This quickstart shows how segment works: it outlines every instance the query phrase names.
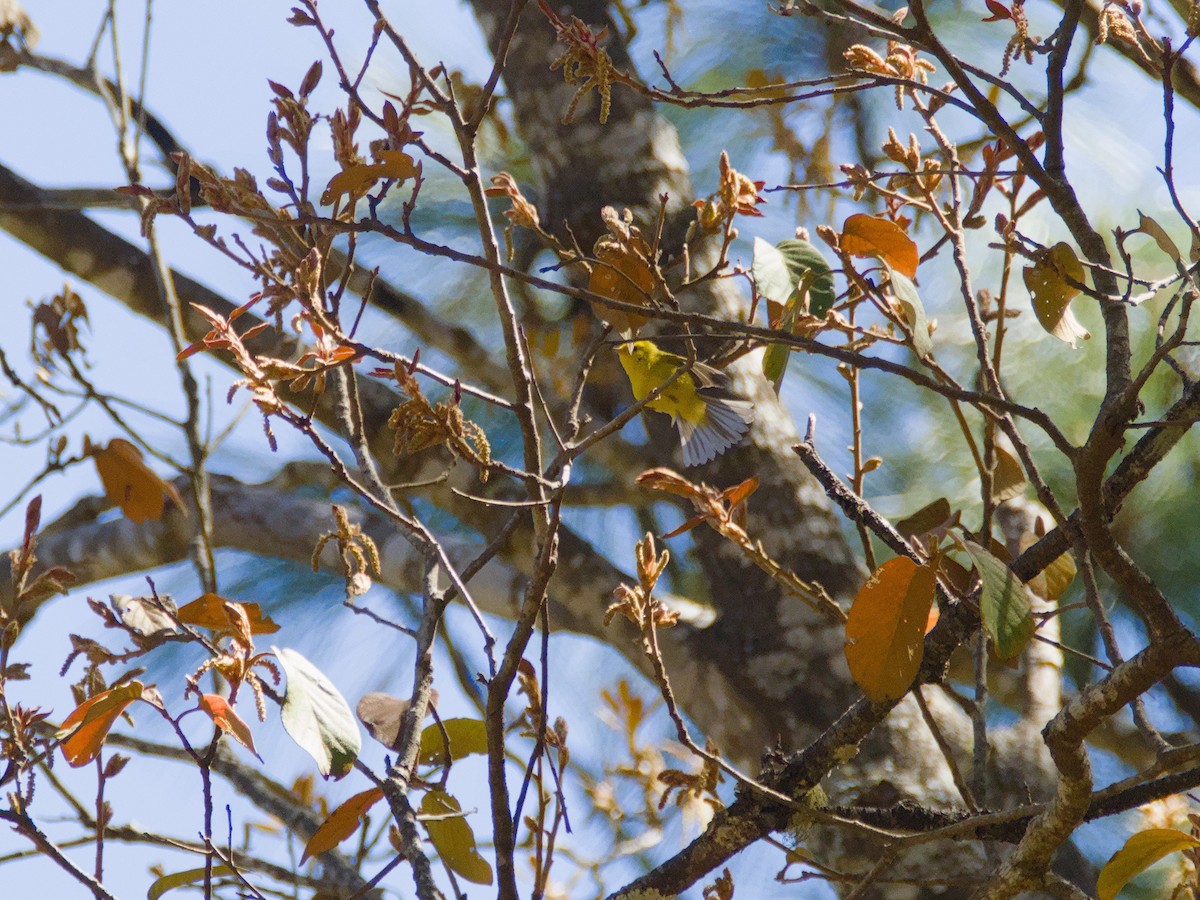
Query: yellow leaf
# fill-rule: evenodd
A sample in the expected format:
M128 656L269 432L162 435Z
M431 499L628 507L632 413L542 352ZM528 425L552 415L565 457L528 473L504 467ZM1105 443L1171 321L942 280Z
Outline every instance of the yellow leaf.
M236 713L225 697L215 694L202 694L199 703L200 707L213 721L215 725L235 739L261 760L255 748L252 735L248 726Z
M116 720L129 705L142 696L143 686L140 681L134 681L100 693L81 704L68 716L56 734L65 758L71 767L80 767L94 760L99 753L106 737Z
M923 638L929 623L929 614L935 591L935 576L930 566L920 566L906 557L895 557L879 567L855 597L847 617L845 655L853 678L871 700L877 702L902 697L913 683L923 656Z
M375 787L354 795L338 806L312 835L305 846L300 862L302 864L308 859L333 849L357 830L361 818L384 796L381 788Z
M1027 586L1040 597L1049 601L1057 601L1070 585L1077 573L1077 567L1070 552L1066 552L1047 565L1041 572L1026 581ZM1035 544L1039 539L1037 535L1029 534L1020 539L1020 547L1022 552Z
M225 610L225 604L232 604L242 610L249 622L251 634L270 634L279 631L280 626L268 617L263 615L260 605L256 603L240 603L228 600L214 593L206 593L180 608L177 615L180 621L186 624L218 631L227 631L233 626Z
M1097 883L1097 900L1113 900L1128 881L1170 853L1200 846L1200 841L1177 829L1156 828L1146 830L1132 835L1125 844L1105 865L1099 875Z
M451 760L455 761L472 754L485 754L487 750L486 726L483 721L466 718L443 719L440 727L436 723L425 728L422 732L420 740L419 763L426 765L444 765L448 753ZM442 732L443 726L449 739L448 748Z
M1026 485L1026 480L1023 468L1014 454L1001 444L995 445L996 463L992 476L991 490L993 503L999 504L1018 496L1023 493Z
M492 866L477 852L474 834L461 813L461 807L454 797L439 789L432 789L422 798L421 813L428 818L423 820L431 841L444 862L455 872L467 880L477 884L491 884L493 880Z
M151 520L161 520L167 496L182 510L182 499L174 487L156 474L145 464L141 451L129 441L114 437L105 448L93 450L93 458L107 497L114 505L118 505L129 519L138 524Z
M148 889L147 900L157 900L168 891L203 880L208 872L205 868L202 867L164 875L157 879ZM220 865L211 867L211 877L216 878L233 876L236 874L233 869L227 866Z
M855 257L878 257L910 279L915 277L919 259L919 249L899 225L889 219L861 214L853 214L845 221L840 241L841 250Z
M946 498L942 497L926 505L919 510L896 523L896 530L906 539L912 537L926 534L932 532L949 523L952 517L952 510L949 502Z
M1151 217L1146 216L1138 209L1139 219L1138 230L1152 238L1163 252L1178 264L1183 264L1183 257L1177 246L1159 223Z
M1085 276L1083 268L1069 245L1064 242L1059 242L1043 253L1034 266L1023 269L1023 280L1032 297L1032 304L1039 322L1047 332L1075 347L1077 340L1088 340L1091 334L1081 326L1069 308L1070 301L1081 291L1069 282L1082 284Z

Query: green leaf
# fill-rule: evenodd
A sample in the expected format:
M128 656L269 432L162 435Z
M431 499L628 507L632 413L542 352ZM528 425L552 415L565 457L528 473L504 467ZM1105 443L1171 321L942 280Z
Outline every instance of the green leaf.
M436 723L425 728L421 735L418 761L424 765L443 765L448 751L451 760L456 761L472 754L486 754L488 748L485 722L479 720L464 718L443 719L440 726ZM443 735L442 727L449 739L448 748Z
M793 286L798 283L806 272L812 272L813 281L809 291L808 314L822 320L835 301L836 295L831 268L824 256L809 242L797 239L790 239L777 243L776 248L782 255L789 272L791 273Z
M754 243L754 252L752 264L752 272L758 294L763 297L781 303L793 293L797 280L790 273L784 256L778 249L761 238L756 237Z
M892 292L900 304L903 316L912 332L914 350L919 358L923 359L932 355L933 350L926 315L918 292L912 280L902 273L894 269L884 260L890 275Z
M964 547L980 575L982 586L980 609L983 626L993 641L997 655L1001 660L1010 661L1019 655L1032 637L1036 626L1030 609L1030 598L1025 586L1003 562L981 546L970 541L964 541Z
M1113 900L1128 881L1158 861L1171 853L1199 846L1200 841L1177 829L1155 828L1136 833L1130 837L1122 848L1105 865L1098 876L1097 893L1098 900Z
M357 723L345 700L329 680L303 656L294 650L272 646L273 651L282 665L287 677L287 689L280 715L285 729L295 742L314 758L323 777L341 778L350 770L361 748L361 737Z
M778 393L786 369L791 349L787 344L769 344L763 356L763 374ZM813 279L813 273L807 270L801 277L799 284L789 297L780 317L778 329L791 334L794 328L801 301L809 293Z
M197 882L202 881L205 875L205 869L201 867L162 876L152 883L147 894L147 900L156 900L170 890ZM213 878L236 875L234 870L227 866L217 865L212 868L212 874Z
M432 817L423 820L431 841L443 861L456 873L467 880L477 884L491 884L493 880L492 866L477 852L475 837L467 821L461 814L461 807L454 797L439 789L432 789L422 798L421 813L425 816Z

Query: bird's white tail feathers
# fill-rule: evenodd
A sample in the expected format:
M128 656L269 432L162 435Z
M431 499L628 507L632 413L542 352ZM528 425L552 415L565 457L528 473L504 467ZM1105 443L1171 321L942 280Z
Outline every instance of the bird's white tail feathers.
M753 419L753 406L749 401L716 397L706 394L705 399L707 415L704 423L698 426L679 418L674 419L680 433L684 466L696 466L707 462L738 442L746 432Z

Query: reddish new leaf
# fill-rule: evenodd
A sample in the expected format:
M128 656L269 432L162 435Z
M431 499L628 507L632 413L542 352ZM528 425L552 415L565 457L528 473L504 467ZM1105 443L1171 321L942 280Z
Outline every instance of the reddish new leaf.
M760 480L753 476L740 483L724 491L723 496L731 509L746 501L758 488L760 484Z
M985 3L991 15L980 21L987 22L1007 20L1012 20L1012 14L1010 10L996 0L985 0Z
M256 750L250 730L246 723L238 716L233 708L223 696L214 694L202 694L200 699L199 706L212 720L216 726L236 740L262 761Z

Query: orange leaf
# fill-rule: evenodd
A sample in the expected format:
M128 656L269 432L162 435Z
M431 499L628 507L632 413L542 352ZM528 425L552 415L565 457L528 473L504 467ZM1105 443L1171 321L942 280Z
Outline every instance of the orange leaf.
M328 364L333 365L350 360L354 360L360 356L359 352L355 347L344 345L338 345L329 355L327 359Z
M364 195L381 179L386 179L401 182L417 175L420 170L409 155L401 151L382 151L379 155L380 163L352 165L332 177L320 200L323 205L333 204L342 194L347 194L356 199Z
M647 261L634 251L602 238L596 245L594 252L599 262L594 265L588 283L589 291L617 301L640 306L648 306L654 285L654 273ZM594 304L593 309L598 318L612 325L620 331L636 333L648 320L647 316ZM650 248L641 240L637 249L648 256Z
M145 464L141 451L129 441L114 437L106 447L93 451L93 458L109 501L119 506L128 518L137 524L162 518L166 497L170 498L178 508L183 509L182 499L174 487L156 474Z
M215 725L228 734L245 747L262 761L255 748L251 732L246 723L238 716L233 708L223 696L214 694L202 694L199 703L200 707L213 721Z
M703 497L703 491L680 474L662 466L643 471L635 480L636 484L647 489L667 492L682 497L690 499L698 499Z
M895 557L879 567L855 597L847 618L845 655L853 678L871 700L877 702L902 697L913 683L923 656L923 640L935 591L935 576L931 567L918 565L906 557Z
M752 476L740 483L724 491L723 496L731 509L743 503L758 489L760 482L757 477Z
M69 715L56 734L65 758L71 767L80 767L94 760L99 753L109 731L117 719L131 703L142 696L143 686L141 682L133 681L100 693L81 704Z
M359 793L351 797L337 807L313 834L305 846L300 862L302 864L308 859L333 849L357 830L361 818L384 796L381 788L375 787Z
M688 519L684 523L667 533L662 535L662 539L668 539L686 533L701 524L709 517L705 514L698 514Z
M279 631L280 626L271 619L263 615L260 605L256 603L239 603L228 600L214 593L206 593L178 610L178 618L182 623L218 631L228 631L232 624L225 610L225 604L230 603L242 610L249 622L251 634L269 634Z
M841 249L852 256L863 257L879 257L894 269L910 278L914 279L919 261L918 248L899 225L888 219L861 214L854 214L849 217L844 224L840 242Z

